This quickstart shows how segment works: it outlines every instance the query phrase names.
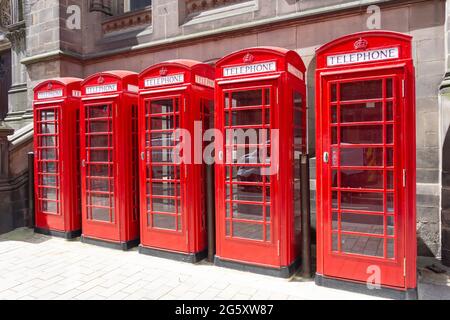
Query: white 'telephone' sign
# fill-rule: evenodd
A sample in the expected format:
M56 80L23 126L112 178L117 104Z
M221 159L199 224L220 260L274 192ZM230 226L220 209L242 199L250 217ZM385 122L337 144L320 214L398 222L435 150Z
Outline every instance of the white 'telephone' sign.
M342 54L334 55L327 57L327 66L333 66L350 64L367 62L387 60L391 59L395 59L399 58L399 50L398 46L393 48L389 48L373 50Z
M117 83L112 83L114 84L109 84L94 86L86 87L86 94L95 94L104 93L113 92L117 91Z
M161 77L157 77L145 79L145 87L153 87L157 86L170 85L182 83L185 81L184 74L174 74L176 75L172 75Z
M59 90L55 90L38 92L38 99L47 99L51 98L62 97L63 95L63 90L61 89L57 89Z
M277 70L276 62L264 62L266 63L261 63L245 65L229 67L223 69L223 76L226 77L241 75L246 75L251 74L268 72L272 72Z

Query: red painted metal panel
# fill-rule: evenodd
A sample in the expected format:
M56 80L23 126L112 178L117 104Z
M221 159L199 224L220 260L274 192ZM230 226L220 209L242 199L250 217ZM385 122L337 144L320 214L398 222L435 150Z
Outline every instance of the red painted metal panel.
M82 84L82 98L80 118L81 149L80 147L81 165L82 210L83 236L90 238L122 244L139 239L139 213L137 175L137 161L138 157L137 128L138 121L137 116L138 107L137 90L138 77L136 73L125 71L112 71L95 74L87 78Z
M317 172L317 273L324 276L359 282L372 282L378 274L381 286L401 289L416 288L415 159L415 115L414 70L411 54L411 36L380 30L349 35L336 40L317 50L316 88Z
M80 87L81 79L73 78L59 78L45 81L36 86L34 90L34 116L35 190L35 200L36 204L35 215L36 228L67 233L79 231L81 227L81 220L79 204L79 169L78 153L79 139L77 130L79 121Z
M206 250L206 230L204 176L204 163L201 157L195 161L194 155L198 142L194 134L195 122L203 124L198 134L202 134L210 126L208 122L213 111L214 69L208 65L192 60L173 60L160 63L150 67L141 73L139 77L140 96L139 101L139 147L141 155L140 168L141 237L141 247L187 254L195 254ZM175 159L174 154L177 150L177 146L182 146L185 160ZM191 138L187 140L174 134L183 131ZM180 142L190 140L191 145L184 145Z
M217 235L217 255L220 259L274 268L280 268L290 266L299 258L301 233L299 162L300 154L306 152L307 141L305 71L305 67L299 55L293 51L280 48L266 47L245 49L231 54L218 61L216 68L216 111L215 118L216 128L224 134L223 141L216 141L216 213ZM241 142L235 140L234 133L238 130L256 129L259 138L256 144L247 141ZM235 156L242 150L243 157ZM263 150L271 150L265 156ZM260 132L266 132L266 135L259 136ZM251 152L254 146L259 150Z

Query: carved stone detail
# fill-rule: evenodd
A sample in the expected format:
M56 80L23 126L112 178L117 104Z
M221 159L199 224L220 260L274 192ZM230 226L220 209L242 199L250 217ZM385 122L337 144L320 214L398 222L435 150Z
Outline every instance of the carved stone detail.
M148 9L130 12L116 17L110 18L102 23L103 34L107 34L110 33L143 25L148 25L152 24L152 9L148 7Z
M216 8L225 6L241 2L245 2L247 0L186 0L186 6L187 14L189 15L194 13L198 13Z

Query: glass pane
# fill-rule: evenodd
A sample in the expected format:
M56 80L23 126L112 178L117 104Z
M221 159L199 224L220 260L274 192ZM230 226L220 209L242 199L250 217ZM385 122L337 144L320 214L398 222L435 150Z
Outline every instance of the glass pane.
M262 99L262 92L261 88L256 90L243 91L237 92L233 92L232 95L232 108L240 107L253 106L260 106L263 104Z
M152 162L170 163L174 163L173 158L174 150L172 149L155 149L151 151L151 158Z
M387 216L387 235L393 236L395 233L395 223L394 216Z
M40 182L41 185L52 186L56 186L58 185L58 181L57 176L49 175L42 175L39 182Z
M389 98L393 97L393 79L387 79L386 82L386 96Z
M57 173L58 171L58 164L55 162L41 162L39 163L40 167L40 172L45 173Z
M387 189L392 189L390 190L394 189L394 175L393 171L387 171Z
M40 113L40 120L43 121L54 121L55 119L55 112L51 110L42 110Z
M392 213L393 211L394 213L394 195L392 193L388 193L386 196L387 200L387 211Z
M263 221L263 206L259 205L254 205L237 203L233 203L232 205L233 213L233 218L239 219L252 220L259 221Z
M361 81L349 83L342 83L340 86L340 100L343 101L355 100L366 99L375 99L382 98L382 80L372 80L368 81Z
M393 125L387 125L386 128L386 142L387 144L391 144L394 143L394 130Z
M343 127L341 129L341 143L356 144L379 144L383 142L383 126L365 126Z
M232 187L233 196L233 200L247 201L262 202L263 200L263 187L259 186L253 186L239 185L234 184ZM227 186L228 193L229 195L229 186ZM229 196L226 198L229 199ZM270 199L270 195L269 193L269 197Z
M386 105L386 120L388 121L392 121L394 117L393 113L394 113L393 103L392 101L388 101Z
M331 87L331 101L333 102L337 101L337 86L336 84L332 84Z
M174 230L176 230L176 217L174 216L162 215L158 214L154 214L153 217L153 227L156 228Z
M263 181L263 177L261 174L261 167L244 166L238 167L234 166L232 170L233 170L233 177L237 177L237 181L246 182L261 182Z
M262 125L262 111L260 110L242 110L238 111L235 111L231 112L232 116L232 121L231 125L234 126L258 125Z
M151 108L150 112L153 114L170 113L174 112L174 106L173 99L167 99L163 100L151 101Z
M180 194L180 186L177 184L170 182L152 182L152 183L148 185L151 185L151 192L147 192L148 194L160 196L175 196L175 195L179 196Z
M341 208L343 209L360 210L364 211L383 212L384 210L384 198L382 193L375 193L353 192L346 192L342 191L341 194Z
M383 148L375 148L370 147L366 148L341 148L340 160L341 166L383 166Z
M383 171L379 170L341 170L341 187L346 188L362 188L379 189L383 189L383 183L384 179Z
M337 212L333 212L332 215L332 230L333 230L337 231L339 227L339 218L338 218L339 216Z
M178 116L170 115L164 115L166 116L161 116L155 117L151 119L151 130L162 130L175 129L179 127L179 118Z
M112 152L108 150L90 150L90 161L93 162L108 162L110 161L110 157Z
M109 212L110 214L110 209L106 208L103 208L91 207L91 211L92 217L93 220L102 221L110 221L110 217Z
M58 196L58 190L54 188L42 188L41 191L41 197L45 199L52 200L58 200L57 194Z
M365 103L353 104L345 105L341 105L341 122L358 122L379 121L383 121L382 103L380 102L374 103L376 102L369 102Z
M151 168L148 168L148 174L149 178L151 172L151 177L152 179L165 180L174 180L178 178L179 176L179 168L174 166L158 166L152 165Z
M107 135L93 135L87 137L87 146L90 147L105 147L112 146L112 137L111 137Z
M266 241L271 241L271 224L267 224L266 227Z
M57 137L47 136L43 136L39 138L40 142L40 146L45 147L51 147L56 146L57 142Z
M97 194L91 193L90 196L90 205L98 206L102 206L109 207L112 205L112 198L110 195L102 194Z
M263 240L263 225L237 222L233 222L233 237L237 237L242 238L256 240Z
M52 148L50 149L42 149L41 152L41 159L46 160L56 160L57 158L57 154L56 149Z
M389 167L393 166L394 154L394 153L392 148L387 148L386 153L387 151L387 164L385 164Z
M92 165L89 165L88 170L88 175L92 176L101 177L107 177L111 175L112 177L112 171L110 174L110 169L112 169L113 168L108 165L105 165L96 164Z
M343 231L356 232L362 233L377 234L384 234L384 219L383 215L370 215L349 213L343 212L341 219L341 227Z
M342 234L341 237L341 246L342 252L354 254L358 254L379 257L384 257L384 239L380 238L357 236Z
M41 210L45 212L58 214L58 203L54 201L42 200L41 203Z
M157 147L170 146L174 146L179 141L175 141L175 140L172 133L151 132L153 133L147 134L147 138L146 147L152 147L150 146Z
M334 209L338 209L338 193L337 191L333 191L332 194L332 208Z
M152 205L153 211L160 212L175 213L176 211L176 200L174 199L168 199L152 198Z
M110 122L106 120L104 121L100 120L97 120L93 121L89 121L89 124L88 131L92 133L96 133L109 132L110 130Z
M338 251L338 234L336 233L332 233L332 251L334 251L334 252Z
M106 118L110 116L109 111L110 108L106 105L101 105L103 106L92 106L88 107L88 113L87 118Z
M40 133L43 134L55 134L56 132L56 124L45 123L41 123L43 124L40 124Z
M395 246L394 239L387 239L387 258L392 259L395 257Z
M108 179L99 179L87 178L87 183L89 187L89 183L90 181L90 186L89 190L95 191L99 191L104 192L113 191L113 186L112 181L111 181Z

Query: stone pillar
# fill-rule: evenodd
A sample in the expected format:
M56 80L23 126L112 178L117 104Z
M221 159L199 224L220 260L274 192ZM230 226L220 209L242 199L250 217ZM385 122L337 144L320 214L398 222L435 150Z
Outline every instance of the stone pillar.
M32 114L31 107L27 100L27 88L26 67L20 62L26 55L26 38L25 25L24 21L19 22L19 23L8 26L8 31L6 35L11 44L11 76L12 84L9 93L8 114L5 120L12 128L17 129L30 122L32 118Z
M441 181L441 236L442 252L441 254L443 263L450 266L450 42L448 41L450 38L450 0L446 0L446 16L445 29L446 45L445 49L446 61L446 73L443 82L441 83L439 95L440 105L439 115L440 121L439 125L440 157Z

